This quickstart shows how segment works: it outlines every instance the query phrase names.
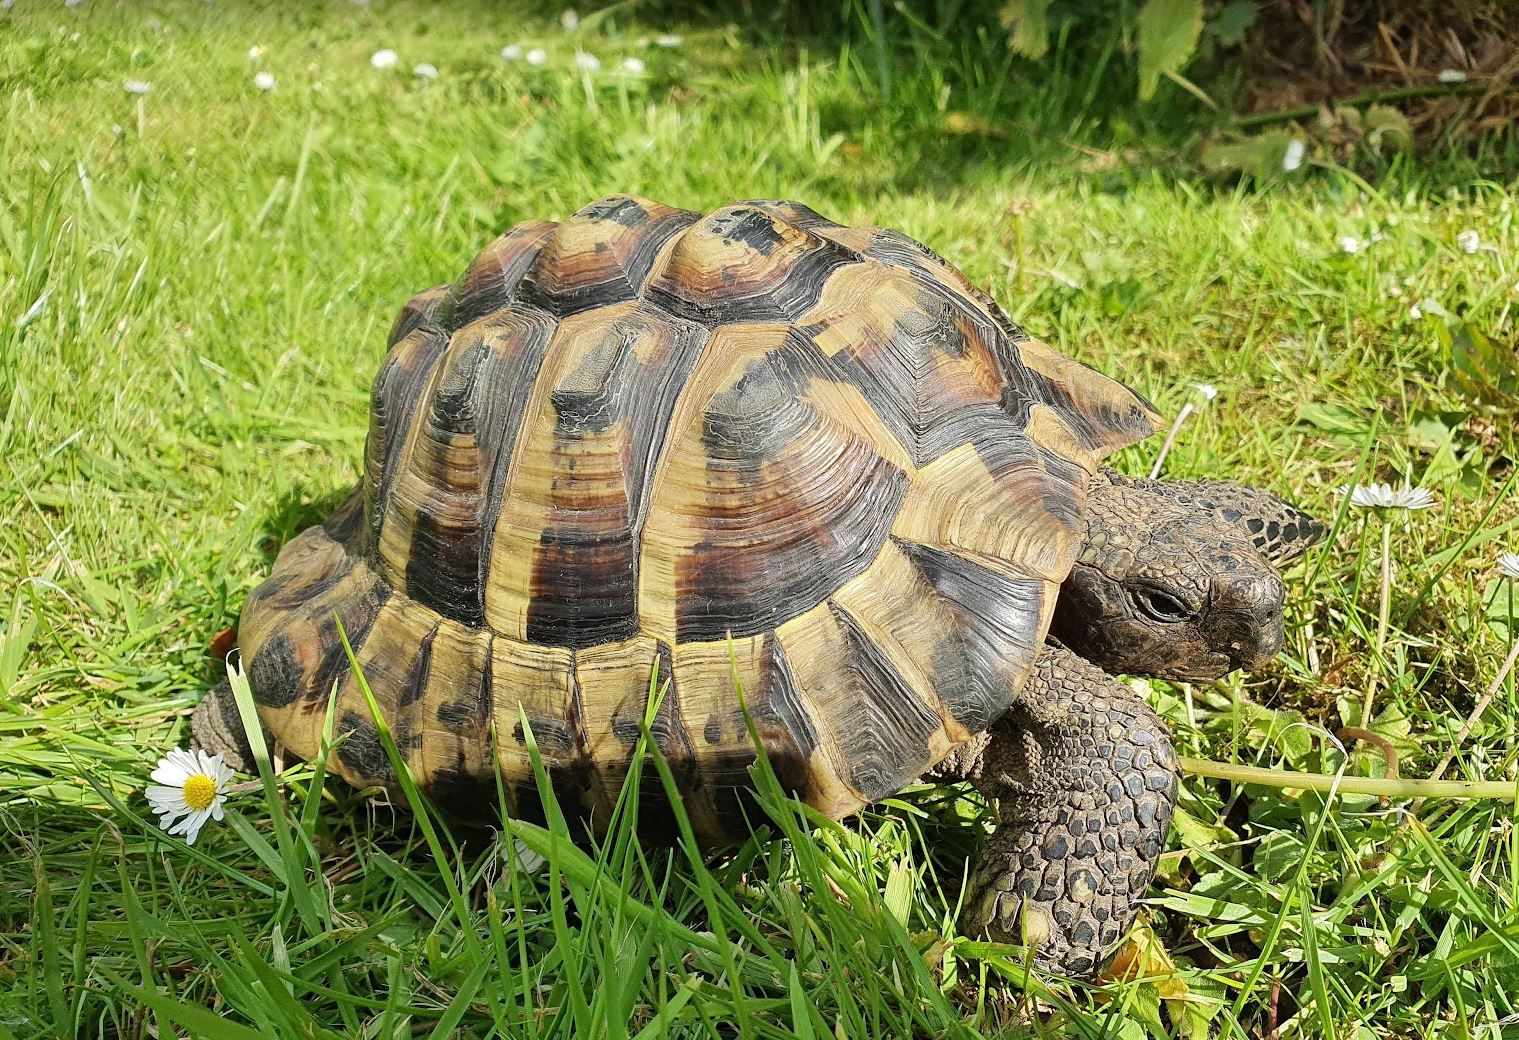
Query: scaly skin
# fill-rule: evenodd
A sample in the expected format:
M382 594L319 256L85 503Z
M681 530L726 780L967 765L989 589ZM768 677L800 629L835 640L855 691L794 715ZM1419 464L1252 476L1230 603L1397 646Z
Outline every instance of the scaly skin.
M963 923L966 931L1034 947L1034 963L1042 969L1080 975L1090 974L1131 925L1164 846L1177 794L1179 768L1164 725L1138 697L1106 673L1057 644L1049 644L1018 703L994 727L979 756L971 749L951 767L996 801L1001 823L973 873Z

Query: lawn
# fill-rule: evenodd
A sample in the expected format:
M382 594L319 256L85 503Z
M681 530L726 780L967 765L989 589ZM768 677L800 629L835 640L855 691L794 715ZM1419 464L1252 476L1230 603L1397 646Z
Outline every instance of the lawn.
M459 831L363 798L303 764L236 798L191 848L158 832L141 792L158 757L187 740L189 713L221 669L208 650L285 541L328 512L358 474L371 380L394 312L411 291L452 279L488 238L523 218L562 218L598 196L627 190L697 210L756 195L800 198L833 219L904 229L959 265L1028 329L1147 394L1168 417L1194 406L1163 465L1167 476L1228 476L1268 487L1334 524L1332 538L1289 572L1288 645L1270 670L1205 684L1136 683L1193 759L1358 777L1400 776L1511 782L1519 775L1515 676L1499 674L1519 626L1519 595L1496 561L1519 546L1515 429L1519 232L1511 141L1341 167L1311 148L1301 169L1245 186L1200 180L1189 144L1203 108L1171 82L1145 107L1130 102L1132 72L1103 40L1071 43L1040 67L1009 58L994 27L945 26L933 4L890 10L881 36L863 6L819 12L625 4L566 29L558 13L477 2L271 3L20 3L0 14L0 800L0 1036L477 1037L1490 1037L1519 1019L1519 843L1511 799L1389 798L1188 776L1166 859L1120 969L1095 984L1027 975L1018 952L955 931L966 865L985 840L985 809L963 790L914 789L845 826L813 826L774 796L772 836L713 859L641 846L626 826L594 850L559 845L542 870L525 869L512 837ZM1359 510L1336 487L1376 480L1428 488L1435 505L1412 512ZM1125 471L1148 472L1159 437L1117 457Z

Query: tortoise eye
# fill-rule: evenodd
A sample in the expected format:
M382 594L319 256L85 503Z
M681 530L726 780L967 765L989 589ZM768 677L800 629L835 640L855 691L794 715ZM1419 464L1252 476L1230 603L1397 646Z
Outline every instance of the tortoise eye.
M1139 610L1152 619L1164 623L1177 623L1189 620L1194 613L1186 604L1167 592L1151 588L1137 588L1131 591L1131 597Z

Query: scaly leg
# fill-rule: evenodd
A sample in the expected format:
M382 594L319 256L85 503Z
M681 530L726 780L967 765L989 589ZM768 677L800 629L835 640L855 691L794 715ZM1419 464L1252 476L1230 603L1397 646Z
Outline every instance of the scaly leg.
M222 755L225 762L234 770L244 773L256 773L257 767L229 684L224 680L209 692L195 710L191 722L192 744L210 753Z
M1037 670L1013 708L996 723L976 769L957 768L998 804L1001 823L972 876L964 923L968 935L987 933L1000 940L1036 946L1035 963L1043 968L1078 975L1091 974L1131 924L1164 847L1177 794L1178 766L1165 726L1133 692L1062 646L1052 643L1042 650Z

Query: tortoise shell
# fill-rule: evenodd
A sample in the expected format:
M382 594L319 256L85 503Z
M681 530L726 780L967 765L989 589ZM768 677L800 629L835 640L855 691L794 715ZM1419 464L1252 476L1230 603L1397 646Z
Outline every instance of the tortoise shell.
M744 705L782 782L823 813L838 818L898 790L1005 711L1032 671L1059 590L1082 540L1086 480L1105 455L1154 431L1155 412L1130 390L1020 332L985 294L920 244L894 231L839 226L796 202L746 201L704 215L619 195L596 202L561 223L525 222L489 244L455 284L422 292L403 306L374 386L362 485L329 521L289 542L244 611L239 628L252 689L271 733L301 757L316 754L335 683L336 771L357 786L396 784L339 636L339 623L416 780L444 808L469 816L495 805L497 770L516 809L535 805L528 741L534 740L565 808L605 823L631 763L654 682L664 689L650 733L676 775L692 825L709 841L741 833L753 750Z

